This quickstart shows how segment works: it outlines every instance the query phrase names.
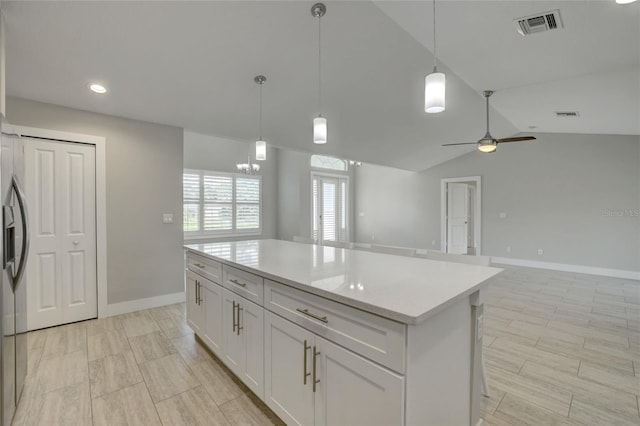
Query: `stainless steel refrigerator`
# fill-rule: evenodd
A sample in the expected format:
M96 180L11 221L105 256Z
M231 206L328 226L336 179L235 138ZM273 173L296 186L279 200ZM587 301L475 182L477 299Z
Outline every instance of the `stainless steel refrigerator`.
M0 408L0 426L10 426L24 386L27 370L27 298L24 274L28 253L29 238L28 219L26 201L21 187L24 176L24 167L23 144L20 138L2 133L0 137L1 142L0 161L0 193L2 205L2 217L3 241L0 247L0 257L2 261L2 273L0 277L0 283L2 290L0 294L0 325L2 332L0 343L1 372L0 393L2 401ZM0 121L0 127L5 126Z

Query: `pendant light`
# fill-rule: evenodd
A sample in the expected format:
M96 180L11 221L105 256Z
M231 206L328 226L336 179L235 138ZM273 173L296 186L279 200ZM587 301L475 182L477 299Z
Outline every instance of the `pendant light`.
M318 18L318 110L319 114L313 121L313 140L314 144L327 144L327 119L321 115L322 102L321 91L321 18L326 14L326 6L322 3L317 3L312 6L311 11L312 16Z
M433 72L425 77L425 112L430 113L438 113L445 110L445 96L446 78L444 73L438 72L437 67L436 34L436 13L435 6L436 0L433 0L433 45L434 65Z
M259 75L254 78L255 83L259 84L259 140L255 142L256 148L256 161L262 161L266 160L266 141L263 140L262 133L262 86L266 81L266 77L262 75Z

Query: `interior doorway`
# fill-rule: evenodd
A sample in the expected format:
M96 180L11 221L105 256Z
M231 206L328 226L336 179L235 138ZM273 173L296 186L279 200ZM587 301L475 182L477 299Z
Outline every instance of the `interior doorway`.
M466 177L446 178L441 180L441 251L445 253L476 255L481 255L481 176L476 176Z

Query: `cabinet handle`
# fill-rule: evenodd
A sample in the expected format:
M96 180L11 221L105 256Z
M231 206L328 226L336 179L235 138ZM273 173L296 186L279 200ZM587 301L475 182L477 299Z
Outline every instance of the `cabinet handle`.
M316 351L316 346L314 346L313 349L313 370L312 385L312 389L315 394L316 390L316 384L321 382L320 381L320 380L316 378L317 376L317 356L320 355L320 351Z
M237 281L239 280L234 279L230 279L229 281L237 285L242 287L246 287L247 284L245 283Z
M304 340L303 364L303 385L307 385L307 377L311 375L311 373L307 372L307 351L311 349L311 345L307 346L307 340Z
M205 267L205 265L199 264L200 263L195 263L194 266L199 267L197 268L204 269Z
M240 311L244 309L242 308L241 307L239 302L237 305L237 326L236 331L237 329L237 335L240 335L240 330L244 329L243 328L240 324Z
M237 306L235 301L232 301L233 305L232 317L233 325L233 332L237 331L236 330L236 317L235 312L236 314L236 308Z
M202 300L201 293L202 285L199 281L198 284L198 305L201 305Z
M199 304L199 300L198 296L199 290L199 284L198 280L195 280L195 304Z
M326 316L322 317L319 316L310 312L306 309L297 308L296 311L326 324L327 322L328 324L328 320Z

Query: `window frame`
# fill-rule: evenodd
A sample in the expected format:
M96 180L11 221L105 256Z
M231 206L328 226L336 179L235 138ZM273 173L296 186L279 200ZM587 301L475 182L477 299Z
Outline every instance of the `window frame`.
M198 218L199 231L184 231L184 217L182 223L184 239L204 239L228 237L261 236L263 228L263 188L261 175L250 175L235 173L221 172L212 170L190 169L185 168L183 171L183 215L185 202L184 193L184 174L197 174L199 177L199 199L197 204L199 209ZM216 176L232 177L232 199L231 203L232 211L232 225L231 230L218 230L206 231L203 229L204 215L204 189L203 178L205 174ZM237 204L243 205L250 204L258 204L259 222L258 228L243 230L238 230L236 227ZM237 202L236 189L236 180L239 178L254 179L259 181L259 199L258 203Z

